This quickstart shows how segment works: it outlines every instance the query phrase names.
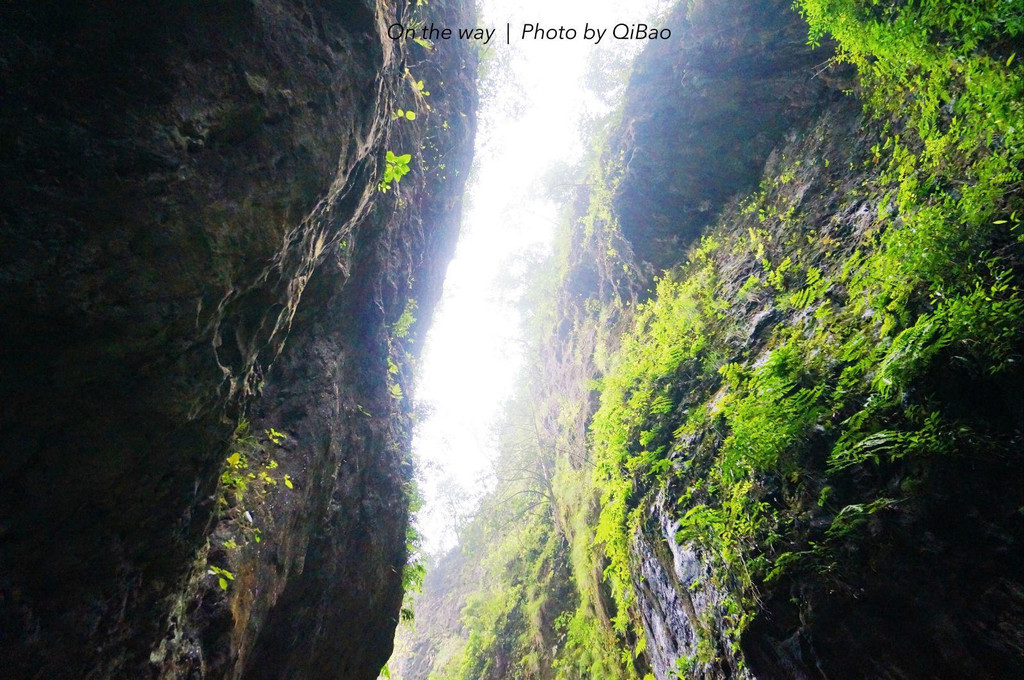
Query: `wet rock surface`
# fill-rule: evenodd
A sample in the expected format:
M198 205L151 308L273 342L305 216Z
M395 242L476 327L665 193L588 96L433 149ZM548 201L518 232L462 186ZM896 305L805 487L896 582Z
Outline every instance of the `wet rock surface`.
M297 2L119 4L49 2L5 6L0 12L0 135L5 141L0 167L0 393L5 450L0 466L0 649L7 677L92 678L137 677L374 677L388 655L401 597L405 539L409 399L396 398L393 384L411 390L408 364L389 379L389 358L416 354L452 251L474 129L475 55L457 48L429 57L415 45L406 50L379 33L395 11L378 4ZM263 442L294 488L275 490L238 514L262 540L237 540L238 520L226 516L217 490L234 429L243 418L260 438L270 427L286 436L280 446ZM386 149L417 151L432 133L435 154L386 195L377 189ZM417 104L405 67L440 83L417 127L392 122L392 110ZM391 337L411 299L419 322L401 338ZM461 3L439 3L431 11L457 22L467 10ZM222 591L207 564L230 568L235 582ZM446 159L449 177L422 170Z

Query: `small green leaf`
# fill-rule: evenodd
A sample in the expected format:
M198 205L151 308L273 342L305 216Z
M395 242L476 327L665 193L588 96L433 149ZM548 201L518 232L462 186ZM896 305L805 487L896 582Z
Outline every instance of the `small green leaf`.
M218 581L219 585L221 589L226 591L228 587L228 582L224 577L220 577Z
M406 119L410 120L415 120L417 114L413 111L406 111L404 115Z

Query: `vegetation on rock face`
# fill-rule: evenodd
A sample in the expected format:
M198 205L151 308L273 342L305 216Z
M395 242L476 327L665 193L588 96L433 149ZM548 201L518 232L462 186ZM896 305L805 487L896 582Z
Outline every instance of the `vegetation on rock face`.
M1022 31L1021 16L1007 16L1004 3L950 7L891 6L880 14L856 3L805 3L814 41L827 31L839 41L839 57L858 66L870 113L880 119L881 139L862 163L877 167L849 197L875 210L862 230L837 239L805 216L786 185L808 182L807 172L825 172L829 158L784 160L743 212L758 214L759 227L739 228L738 219L726 220L691 253L685 266L659 283L654 300L642 308L617 365L607 378L592 430L604 503L598 537L605 541L614 593L624 610L633 607L629 544L646 512L635 500L657 484L668 485L676 499L680 542L693 543L713 556L717 584L731 593L716 616L735 643L759 610L759 588L794 569L814 569L838 589L853 581L847 553L867 537L873 514L898 517L936 491L925 481L931 460L960 455L1014 474L1013 451L1020 443L1019 425L996 422L953 390L985 389L993 407L1014 418L1007 386L1019 378L1024 319L1020 288L1021 130L1024 112L1013 54L1002 53ZM725 313L752 301L760 313L776 312L784 321L752 345L731 343L744 320ZM730 288L727 270L739 260L751 269L741 289ZM714 650L704 646L696 662L706 665L717 661ZM712 447L693 441L709 432L721 433ZM824 525L817 529L798 528L808 514ZM878 476L874 484L857 484L863 475ZM680 395L681 378L691 385Z
M782 667L818 677L1002 676L1021 664L1019 637L996 622L1020 619L1021 396L1024 351L1022 143L1024 70L1015 52L1024 31L1024 8L1019 2L892 2L800 0L812 43L835 40L835 61L853 64L865 115L835 98L773 151L758 191L726 205L677 263L648 281L619 233L610 199L626 174L618 158L595 160L588 193L578 197L561 254L549 266L549 306L535 315L535 366L504 427L534 432L527 449L503 447L500 465L531 472L484 504L463 550L488 558L463 612L464 648L434 668L433 678L779 677ZM507 529L496 521L528 508L527 519ZM948 625L962 630L956 642L945 638ZM910 649L891 645L902 634ZM639 305L637 290L652 285Z

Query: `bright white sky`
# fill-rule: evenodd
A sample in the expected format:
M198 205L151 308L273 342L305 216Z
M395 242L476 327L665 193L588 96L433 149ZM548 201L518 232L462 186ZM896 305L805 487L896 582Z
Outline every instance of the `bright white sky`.
M512 23L511 73L500 78L510 86L481 106L474 172L465 205L461 236L445 282L441 304L428 335L418 379L417 402L426 405L427 416L418 427L413 442L422 473L421 491L426 502L417 519L427 552L437 555L457 542L451 524L453 502L461 512L470 512L490 484L489 474L496 449L490 430L509 396L522 364L519 319L507 287L510 266L531 249L550 247L559 208L540 196L540 177L557 162L575 163L585 152L578 128L584 113L601 108L583 82L591 50L634 49L639 43L611 39L611 28L618 23L648 22L655 0L624 2L620 0L520 0L514 1L482 0L482 25L497 28L494 40L504 43L506 22ZM575 27L581 36L574 40L517 40L523 23L539 23L542 28ZM582 39L584 23L609 29L599 46Z

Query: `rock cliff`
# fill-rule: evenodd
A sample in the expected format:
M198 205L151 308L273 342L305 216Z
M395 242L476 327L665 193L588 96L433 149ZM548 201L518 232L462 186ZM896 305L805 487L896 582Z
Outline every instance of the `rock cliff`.
M0 469L0 653L7 678L374 678L388 656L402 598L408 504L411 371L454 245L474 134L476 54L455 44L436 50L389 40L384 27L415 12L452 25L472 20L465 2L433 2L425 9L374 2L262 1L239 3L75 3L51 1L5 5L0 12L0 133L4 149L0 165L0 395L5 443ZM390 153L411 155L411 172L384 192L379 186ZM399 108L418 112L415 121L393 115Z

